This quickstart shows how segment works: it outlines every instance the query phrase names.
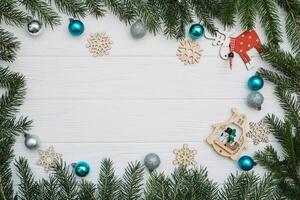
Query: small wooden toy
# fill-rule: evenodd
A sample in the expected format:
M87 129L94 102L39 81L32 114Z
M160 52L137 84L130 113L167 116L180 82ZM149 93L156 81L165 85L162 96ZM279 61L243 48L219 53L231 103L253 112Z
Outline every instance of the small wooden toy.
M236 108L231 108L232 115L229 120L222 123L214 124L213 127L213 132L207 137L207 142L212 145L215 150L221 155L229 157L233 160L237 160L243 149L247 149L247 139L246 135L247 131L247 122L245 114L240 114Z

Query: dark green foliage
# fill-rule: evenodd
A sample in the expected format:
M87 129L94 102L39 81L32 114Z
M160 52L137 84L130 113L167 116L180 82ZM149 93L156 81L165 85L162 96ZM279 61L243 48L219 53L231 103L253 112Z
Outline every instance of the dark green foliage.
M16 0L1 0L0 3L0 23L4 23L3 22L10 25L20 26L20 27L24 25L27 21L27 14L19 9L18 8Z
M0 28L0 60L10 62L14 61L16 57L16 53L19 48L20 44L20 42L16 41L17 38L13 36L13 34L9 32L4 30L5 29Z
M96 188L95 184L91 183L92 182L88 182L84 180L79 183L79 188L78 199L81 200L96 200L95 194L96 192Z
M224 0L220 2L220 5L219 14L217 14L217 18L221 21L225 28L232 28L235 24L236 22L237 6L238 1L236 0Z
M48 0L51 2L53 1L60 12L64 13L75 18L84 17L86 16L86 8L85 3L81 0Z
M238 0L238 4L237 2L238 7L239 15L241 23L242 28L246 30L250 30L254 28L255 24L255 19L257 11L257 0Z
M105 15L105 11L104 6L105 6L103 2L98 0L85 0L86 5L89 11L89 13L97 19L104 16Z

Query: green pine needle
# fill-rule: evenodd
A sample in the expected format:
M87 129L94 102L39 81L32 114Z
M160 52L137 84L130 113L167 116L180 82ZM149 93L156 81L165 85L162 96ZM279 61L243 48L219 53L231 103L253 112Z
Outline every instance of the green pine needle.
M255 19L257 11L257 0L239 0L238 3L238 8L241 24L242 28L245 30L250 30L254 28L255 26Z
M8 62L12 62L14 61L16 57L16 53L20 46L20 42L18 42L16 37L11 33L1 28L0 29L0 60L6 61Z
M102 1L96 0L85 0L86 5L90 14L95 17L97 18L95 19L101 18L99 17L104 17L106 10L104 9L105 5Z

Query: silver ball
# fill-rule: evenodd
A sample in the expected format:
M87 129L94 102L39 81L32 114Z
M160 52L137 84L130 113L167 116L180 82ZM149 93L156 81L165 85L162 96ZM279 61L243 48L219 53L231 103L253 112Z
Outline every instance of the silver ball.
M264 98L262 94L256 91L254 91L250 93L247 98L247 102L249 106L256 109L261 110L261 105L263 104L264 100Z
M130 29L132 37L136 39L140 39L140 38L144 37L147 31L146 26L143 24L141 20L136 21L134 24L133 23Z
M31 150L37 149L40 145L40 141L38 137L34 135L28 134L25 135L25 139L24 143L27 148Z
M41 34L43 27L42 23L40 21L36 20L32 20L28 22L27 26L27 30L29 34L33 36L37 36Z
M152 171L156 169L160 164L160 159L158 155L154 153L150 153L149 155L148 153L144 159L144 165L150 170L148 171Z

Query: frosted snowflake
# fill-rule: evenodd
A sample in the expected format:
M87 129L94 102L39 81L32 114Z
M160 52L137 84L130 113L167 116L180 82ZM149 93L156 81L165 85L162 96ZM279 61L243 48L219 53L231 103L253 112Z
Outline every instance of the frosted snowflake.
M261 142L268 143L269 141L268 135L270 131L266 124L265 124L262 120L257 123L253 122L249 122L250 130L247 134L247 137L252 138L254 144L256 145L260 143Z
M86 47L89 48L89 51L94 57L108 55L110 50L111 50L111 44L113 43L109 36L104 32L98 33L100 32L98 32L90 34L90 36L87 41Z
M37 160L37 165L44 167L45 171L49 171L55 164L56 163L61 159L62 155L58 153L55 152L53 146L51 146L46 150L38 150L38 153L40 157L38 161Z
M182 165L187 166L191 165L195 165L198 163L195 160L195 156L197 153L197 151L195 150L191 150L189 149L187 144L184 144L182 148L180 149L174 149L173 152L175 155L175 160L173 162L174 165Z
M177 55L178 57L185 65L190 64L190 65L198 62L201 56L202 49L200 49L200 45L194 40L192 40L188 39L188 40L181 41L177 51L178 51Z

